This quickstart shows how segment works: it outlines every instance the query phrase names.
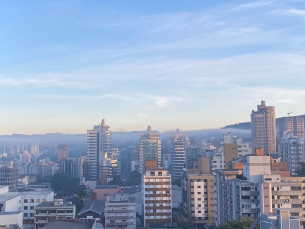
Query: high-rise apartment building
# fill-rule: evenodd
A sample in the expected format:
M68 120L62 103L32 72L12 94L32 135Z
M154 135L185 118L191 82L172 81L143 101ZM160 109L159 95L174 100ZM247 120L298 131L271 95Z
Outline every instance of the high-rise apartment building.
M264 149L265 154L272 154L276 153L276 134L275 111L275 107L273 106L266 106L266 105L265 101L261 101L261 105L257 105L257 111L252 111L251 115L252 137L252 145L253 149L261 148L265 148Z
M26 164L27 164L31 163L31 154L28 153L28 151L24 151L21 155L20 153L20 162Z
M152 130L150 126L148 126L147 131L146 133L142 134L139 140L139 163L140 173L143 173L145 165L145 161L150 160L156 160L159 168L161 165L161 139L159 138L159 134L156 134L152 133Z
M185 156L185 150L182 133L181 134L181 130L177 129L176 131L177 132L172 135L171 150L171 173L173 181L177 179L181 179L181 177L183 170L185 163L186 165Z
M303 199L303 186L302 182L303 178L290 177L289 172L285 171L271 171L272 161L269 155L264 156L246 155L240 161L242 165L240 169L236 169L216 170L215 188L217 201L217 225L239 219L243 216L255 219L262 213L270 213L279 208L290 208L291 216L300 218L303 223L304 220Z
M17 191L18 183L18 167L16 167L13 161L0 161L0 185L3 186L9 186L9 190L12 191Z
M304 120L303 116L291 116L289 117L284 117L276 119L277 131L277 137L280 142L284 137L284 133L288 131L289 132L293 134L293 136L297 137L301 137L304 138Z
M291 175L297 175L297 171L299 167L299 162L301 161L305 161L305 139L302 137L298 137L293 135L292 133L286 132L279 145L279 155L280 155L283 162L287 162L289 171L290 171Z
M98 179L99 171L99 126L94 126L92 130L87 130L87 157L90 163L90 176L92 180L96 180Z
M109 125L105 125L105 119L102 119L102 120L101 124L94 126L92 130L87 130L87 157L90 162L91 168L91 179L96 180L98 179L99 175L99 168L100 164L104 164L102 161L108 158L112 159L112 152L116 152L116 150L112 150L111 145L111 132L110 127Z
M215 204L214 181L215 176L210 173L210 162L209 158L205 157L198 157L198 163L196 167L191 169L187 168L184 169L182 179L182 208L185 213L193 222L203 224L209 224L207 225L215 224L216 220L215 213Z
M172 203L171 180L171 176L168 171L160 167L150 167L146 166L145 172L142 178L142 186L144 214L144 227L147 223L168 222L172 222Z
M58 162L59 162L67 158L69 153L69 146L67 145L60 144L62 145L58 145L57 149L58 157Z
M107 196L107 200L105 204L104 215L105 213L105 228L108 229L117 228L136 229L136 204L135 199L134 197L130 197L128 193L116 193L112 196Z

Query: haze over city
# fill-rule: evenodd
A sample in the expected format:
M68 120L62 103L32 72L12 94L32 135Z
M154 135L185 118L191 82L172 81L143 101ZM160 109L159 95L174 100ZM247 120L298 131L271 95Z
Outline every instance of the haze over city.
M250 120L250 113L261 99L276 107L276 116L281 117L292 111L297 115L305 114L305 109L302 105L305 97L304 80L305 60L304 56L305 12L304 1L191 1L122 1L51 1L3 2L0 7L1 43L0 71L1 101L2 112L0 124L0 134L37 134L54 133L83 134L104 117L115 131L145 130L148 125L161 132L180 128L184 130L195 130L217 128L230 124Z

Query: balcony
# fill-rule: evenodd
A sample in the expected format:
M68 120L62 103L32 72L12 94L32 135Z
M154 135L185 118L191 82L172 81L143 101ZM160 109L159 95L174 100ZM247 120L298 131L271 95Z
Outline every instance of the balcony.
M146 209L145 210L162 209L160 210L165 209L171 209L171 206L148 206L144 208Z
M145 197L171 197L171 195L169 194L145 194Z
M145 203L169 203L172 201L170 200L145 200Z
M107 216L104 218L109 219L125 219L134 218L134 216Z
M107 210L104 212L111 213L124 213L133 212L133 210L129 210L125 209L127 210Z
M170 188L145 188L145 191L170 191Z
M145 185L168 185L171 183L169 182L145 182Z
M160 212L158 213L145 213L145 216L169 216L172 214L170 213L164 212Z
M35 224L43 224L44 223L45 224L49 221L45 220L37 220L36 219Z

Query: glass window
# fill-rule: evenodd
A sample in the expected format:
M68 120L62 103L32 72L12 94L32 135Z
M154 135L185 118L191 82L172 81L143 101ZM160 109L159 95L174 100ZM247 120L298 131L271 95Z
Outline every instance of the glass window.
M36 203L40 203L40 199L36 199Z
M28 203L28 199L24 199L24 203Z
M30 203L34 203L34 199L30 199Z

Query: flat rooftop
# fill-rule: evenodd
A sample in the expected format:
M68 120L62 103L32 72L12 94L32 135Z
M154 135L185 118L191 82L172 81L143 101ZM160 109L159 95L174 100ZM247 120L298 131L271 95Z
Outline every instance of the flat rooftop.
M47 202L43 202L36 206L39 207L63 207L68 206L72 206L75 205L70 202L72 201L63 201L63 204L54 205L54 201L45 201Z
M92 229L94 222L93 220L89 222L83 222L65 221L51 221L46 224L42 227L40 228L45 229L57 229L61 228L70 229Z

